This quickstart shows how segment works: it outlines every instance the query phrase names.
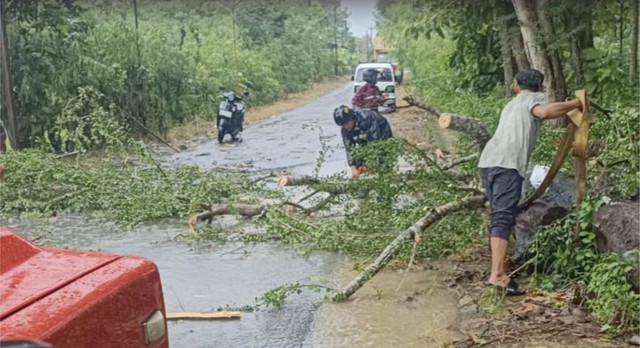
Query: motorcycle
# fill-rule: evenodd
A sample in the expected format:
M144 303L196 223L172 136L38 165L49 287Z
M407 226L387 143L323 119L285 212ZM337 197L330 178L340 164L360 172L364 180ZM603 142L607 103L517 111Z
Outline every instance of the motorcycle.
M217 117L218 143L222 143L226 134L231 135L233 141L242 141L239 135L243 130L243 126L245 111L245 107L242 96L238 95L232 91L224 92L225 88L220 86L220 96L223 100L219 105L219 109ZM244 97L248 96L248 92L246 90L243 94Z

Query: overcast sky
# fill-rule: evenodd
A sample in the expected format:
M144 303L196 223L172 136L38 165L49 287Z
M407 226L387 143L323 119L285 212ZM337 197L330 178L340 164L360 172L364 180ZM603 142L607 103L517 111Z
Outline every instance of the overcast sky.
M352 33L357 37L366 35L368 28L375 25L375 20L374 16L375 8L375 0L341 0L342 7L346 7L351 14L349 18L349 26Z

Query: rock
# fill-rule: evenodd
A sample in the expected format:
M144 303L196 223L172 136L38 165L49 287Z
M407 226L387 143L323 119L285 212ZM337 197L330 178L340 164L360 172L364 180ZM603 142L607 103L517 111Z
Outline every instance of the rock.
M606 252L615 253L621 256L626 252L635 248L640 248L640 238L638 232L640 229L640 203L634 202L626 202L607 205L602 206L597 213L596 217L599 222L599 229L596 241L597 248L602 252ZM640 273L638 267L635 267L631 276L632 283L637 291L640 289Z
M626 342L630 344L632 345L639 346L640 346L640 336L636 335L634 335Z
M541 197L519 213L516 219L516 225L514 231L516 239L516 250L512 258L516 263L522 262L526 256L526 252L530 243L542 226L546 226L567 215L573 206L575 198L575 185L572 178L562 177L556 177L547 190ZM526 188L531 188L528 178L523 186L523 193Z

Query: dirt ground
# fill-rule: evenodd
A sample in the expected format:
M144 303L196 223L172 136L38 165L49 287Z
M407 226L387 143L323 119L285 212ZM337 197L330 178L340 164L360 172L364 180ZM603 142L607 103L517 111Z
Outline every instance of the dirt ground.
M513 347L619 347L626 346L625 338L614 338L600 333L600 326L589 318L583 305L585 298L581 297L578 287L570 287L557 292L548 292L532 289L523 296L513 297L504 297L493 290L485 288L482 283L486 279L490 260L490 254L486 245L475 245L463 252L448 258L450 265L448 272L448 286L459 294L458 304L460 329L467 337L452 343L454 347L494 346ZM522 276L518 278L520 284L526 288L526 278Z
M450 131L441 129L438 125L437 120L433 117L426 116L425 112L415 107L402 108L407 103L401 99L412 93L402 86L399 87L398 100L397 104L399 108L391 118L391 124L394 136L404 138L419 148L436 156L436 150L440 150L444 156L449 157L456 155L455 141L455 137Z

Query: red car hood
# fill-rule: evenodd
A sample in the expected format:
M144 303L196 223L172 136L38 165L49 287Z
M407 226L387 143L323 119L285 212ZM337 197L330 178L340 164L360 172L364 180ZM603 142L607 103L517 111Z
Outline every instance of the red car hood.
M71 251L51 250L37 246L8 229L0 227L0 320L4 319L25 307L60 289L79 278L119 258L119 256L106 254Z

